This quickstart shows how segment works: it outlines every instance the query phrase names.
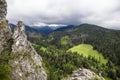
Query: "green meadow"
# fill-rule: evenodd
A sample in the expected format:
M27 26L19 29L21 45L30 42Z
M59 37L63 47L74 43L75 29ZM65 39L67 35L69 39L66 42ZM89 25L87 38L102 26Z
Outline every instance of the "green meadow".
M81 44L77 46L73 46L75 47L69 49L68 51L74 52L78 52L76 53L83 55L84 57L88 57L89 56L93 57L99 61L101 62L99 63L106 64L107 63L107 59L104 58L102 54L103 53L98 52L97 50L93 50L93 46L88 44Z

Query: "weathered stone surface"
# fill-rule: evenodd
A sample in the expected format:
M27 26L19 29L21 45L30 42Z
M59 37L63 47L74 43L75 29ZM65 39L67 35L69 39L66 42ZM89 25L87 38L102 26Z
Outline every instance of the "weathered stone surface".
M27 37L25 33L25 27L23 23L21 22L23 21L19 21L17 25L14 30L14 33L12 37L14 42L12 46L12 51L13 59L8 63L10 64L12 68L11 75L12 76L11 80L47 80L47 76L44 69L43 70L42 63L42 59L37 53L34 49L31 44L27 39Z
M1 33L0 38L0 42L2 42L6 39L4 38L3 38L5 33L10 31L9 27L7 26L9 26L6 20L5 20L7 12L7 5L5 0L0 0L0 35Z
M0 20L5 20L6 19L7 11L7 4L5 0L0 0Z
M5 48L9 47L7 45L7 44L10 39L11 39L12 33L12 32L8 23L6 20L2 20L1 22L0 20L0 54L4 51L5 54Z
M80 70L74 71L73 72L72 76L64 79L62 80L105 80L105 79L99 76L92 71L88 69L78 69Z
M32 45L27 39L27 37L25 33L25 28L24 24L20 21L19 21L17 26L16 26L14 30L14 34L12 34L12 32L8 23L6 20L7 9L7 5L5 0L0 0L0 55L1 53L5 54L9 53L9 55L6 55L11 58L8 60L8 64L9 64L11 68L10 75L10 80L47 80L47 76L43 67L42 66L42 59L37 53L32 46Z
M5 0L0 0L0 54L3 52L6 47L7 46L4 46L6 43L11 37L11 35L12 33L7 21L6 20L7 8L7 4Z
M14 39L14 43L12 47L12 52L29 52L29 49L30 45L28 41L27 42L27 37L25 33L25 29L24 25L20 20L14 30L14 33L12 37Z

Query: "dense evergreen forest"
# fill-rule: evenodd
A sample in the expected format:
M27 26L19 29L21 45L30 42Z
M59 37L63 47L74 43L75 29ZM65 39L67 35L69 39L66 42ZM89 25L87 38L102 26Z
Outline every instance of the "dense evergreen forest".
M38 53L42 56L44 63L43 63L49 76L48 77L49 80L59 80L63 78L64 77L71 75L72 71L77 69L80 68L85 68L90 69L97 73L98 75L101 71L103 78L104 76L106 80L118 80L116 79L120 78L120 31L118 30L113 30L107 29L94 25L87 24L83 24L81 25L76 27L68 30L62 31L56 31L52 33L47 36L44 36L39 38L39 35L38 37L30 36L28 37L31 42L35 44L34 45ZM108 61L106 64L100 64L100 61L95 59L95 58L90 56L87 58L82 55L76 53L68 52L66 51L73 47L78 45L80 44L90 44L93 46L94 50L96 50L102 53L103 55Z

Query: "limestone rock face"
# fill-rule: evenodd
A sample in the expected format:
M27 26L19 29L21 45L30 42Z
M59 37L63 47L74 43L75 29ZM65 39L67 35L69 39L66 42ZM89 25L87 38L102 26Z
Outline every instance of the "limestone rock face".
M5 0L0 0L0 20L5 20L6 19L7 9L7 4Z
M80 69L76 71L73 71L72 77L69 77L62 80L106 80L104 78L100 77L96 74L90 70L88 69Z
M14 30L14 33L12 37L14 39L14 43L12 47L12 52L29 52L29 47L31 47L30 43L27 41L27 37L25 33L25 28L23 23L21 22L23 21L19 21L17 25Z
M11 80L47 80L47 76L44 69L43 70L42 63L42 59L36 52L29 41L28 42L27 37L25 33L25 27L22 21L19 21L17 25L14 30L13 37L12 35L13 40L12 51L13 59L8 63L10 64L12 68L11 75L12 76Z
M8 47L7 43L8 45L8 41L10 41L12 34L10 27L7 21L6 20L2 20L2 22L0 19L0 54L4 52L4 53L8 53L6 51L8 50L4 50Z
M6 55L7 60L6 64L10 66L11 70L10 71L10 80L47 80L47 76L43 67L42 66L42 59L37 53L34 49L32 45L27 39L27 37L25 33L25 27L22 21L19 21L17 25L14 30L14 33L12 33L12 32L9 25L7 20L6 19L7 9L7 5L5 0L0 0L0 55L3 54L4 54L5 57Z
M0 53L2 53L5 49L6 48L8 47L4 45L8 44L6 43L9 39L10 41L11 35L12 33L8 23L6 20L7 9L7 5L5 0L0 0Z

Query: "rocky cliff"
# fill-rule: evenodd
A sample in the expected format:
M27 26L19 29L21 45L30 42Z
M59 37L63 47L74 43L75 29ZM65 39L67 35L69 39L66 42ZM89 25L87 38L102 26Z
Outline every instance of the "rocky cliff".
M12 34L12 33L7 20L6 19L7 9L7 5L5 0L0 0L0 53L3 53L4 52L5 54L6 50L4 49L8 48L7 43L11 38Z
M14 56L12 60L10 60L10 64L12 68L11 74L12 76L12 80L45 80L47 79L46 74L42 66L42 59L37 53L32 46L32 45L27 39L27 37L25 33L25 27L22 21L19 21L17 25L14 30L13 37L12 35L13 40L12 51L12 55Z
M42 65L42 58L37 53L30 42L27 39L27 35L25 33L25 27L22 21L19 21L14 30L14 33L12 33L9 25L8 20L7 22L5 15L6 17L7 8L6 1L4 0L0 0L0 68L6 69L4 70L6 70L5 74L3 71L0 71L0 78L3 78L5 80L47 80L47 76L44 69ZM6 72L7 72L10 73L6 75ZM9 67L9 72L7 70ZM7 64L7 68L6 66ZM0 69L1 70L3 69Z
M102 76L98 76L97 74L92 71L88 69L78 69L80 70L73 71L73 73L71 77L68 77L62 80L105 80Z
M5 0L0 0L0 20L5 20L6 19L7 11L7 4Z

